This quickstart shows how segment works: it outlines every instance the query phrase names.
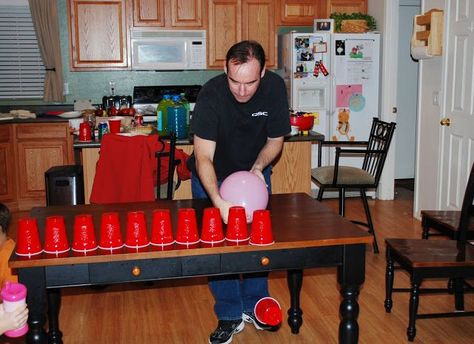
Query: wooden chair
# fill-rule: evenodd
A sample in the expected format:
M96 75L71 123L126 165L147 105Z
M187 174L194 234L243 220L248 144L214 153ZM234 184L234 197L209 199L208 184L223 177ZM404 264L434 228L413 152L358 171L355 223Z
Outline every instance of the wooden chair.
M461 215L461 211L428 210L421 211L422 219L422 238L427 239L431 236L447 236L451 239L457 239L459 223ZM470 223L466 236L468 240L474 240L474 222ZM434 233L431 231L433 230L437 231Z
M374 117L368 141L357 142L357 145L362 145L367 146L363 149L345 148L343 149L339 146L349 146L355 144L352 142L341 142L323 141L321 145L336 145L335 162L333 166L322 166L312 169L311 178L319 187L317 199L321 202L325 189L338 189L339 193L339 214L344 217L345 211L345 192L349 189L358 189L363 202L367 223L356 221L351 222L368 227L368 231L374 236L373 248L375 253L379 252L378 246L366 194L366 189L376 189L378 185L396 124L394 122L386 123ZM363 155L363 162L361 168L346 166L339 166L339 160L341 156L358 156Z
M417 319L448 317L474 316L474 311L464 311L464 279L474 278L474 246L467 239L469 223L473 221L474 213L474 165L473 165L465 192L458 226L456 232L456 240L394 239L386 239L386 258L387 262L386 271L386 290L385 309L387 313L391 313L392 303L392 292L403 291L410 291L409 312L409 318L407 332L408 340L413 341L416 334L415 323ZM449 293L449 288L420 288L423 281L432 278L445 278L453 280L453 287L455 312L422 314L418 314L419 295L425 293ZM411 289L393 288L395 263L398 263L397 267L406 270L410 275Z
M175 190L178 189L181 183L179 175L176 182L174 180L174 175L178 164L180 164L180 160L175 160L176 147L176 143L177 137L175 132L170 132L168 137L159 137L159 141L163 144L163 149L155 153L157 160L157 175L158 181L157 185L156 200L160 199L173 200L173 195ZM166 184L160 185L161 167L161 159L166 157L168 158L168 163L167 180ZM166 144L164 140L169 140L169 151L165 151Z

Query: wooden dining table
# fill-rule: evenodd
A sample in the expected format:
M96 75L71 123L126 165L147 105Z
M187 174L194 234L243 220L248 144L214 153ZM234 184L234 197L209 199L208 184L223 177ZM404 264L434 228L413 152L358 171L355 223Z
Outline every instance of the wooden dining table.
M59 327L60 290L63 288L193 277L286 270L290 297L290 307L288 311L288 323L293 334L297 335L303 322L300 300L304 269L319 267L337 267L337 279L341 293L339 336L339 343L357 343L359 332L357 320L359 309L357 298L365 277L365 257L366 245L372 243L372 236L305 193L271 195L267 207L270 211L274 244L265 246L242 245L236 246L226 245L210 247L185 248L174 246L169 250L162 250L156 246L149 246L141 251L122 248L114 251L95 250L89 253L68 252L56 255L43 253L29 257L19 256L13 253L9 262L11 268L17 269L19 279L28 289L27 301L30 312L28 322L30 330L26 336L27 343L62 343L62 334ZM171 209L172 223L176 224L178 208L192 208L196 209L197 223L201 222L203 209L212 205L207 200L183 200L173 201L161 200L156 202L136 203L121 203L100 205L53 206L33 208L29 216L37 218L41 242L44 243L45 221L48 216L59 215L64 217L69 242L72 243L75 214L92 214L97 240L99 240L101 213L118 211L123 238L125 238L126 218L129 211L145 211L148 232L151 232L153 209ZM46 311L48 319L48 332L45 328Z

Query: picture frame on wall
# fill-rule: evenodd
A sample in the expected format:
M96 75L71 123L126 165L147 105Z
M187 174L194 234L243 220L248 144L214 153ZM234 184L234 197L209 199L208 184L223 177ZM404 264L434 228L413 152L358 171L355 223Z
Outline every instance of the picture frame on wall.
M334 19L315 19L314 22L314 26L313 31L316 32L320 32L333 33L334 31Z

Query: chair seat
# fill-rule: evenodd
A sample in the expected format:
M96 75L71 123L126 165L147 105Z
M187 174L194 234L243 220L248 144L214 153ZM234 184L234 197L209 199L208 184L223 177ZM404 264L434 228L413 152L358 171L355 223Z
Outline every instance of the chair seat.
M422 219L422 223L426 225L427 229L432 228L437 230L444 234L454 238L452 234L457 232L461 215L461 211L437 210L421 210ZM467 234L467 239L474 239L474 222L471 218L471 222L469 224Z
M474 246L470 244L466 244L466 259L463 261L456 260L458 253L457 244L457 240L434 240L412 239L386 239L386 245L390 248L392 255L396 255L411 266L416 268L429 267L464 267L469 266L474 268Z
M375 185L375 178L370 174L364 170L359 168L347 166L339 166L338 171L337 184L367 185ZM323 185L333 185L334 170L334 166L324 166L322 167L314 168L311 173L312 177L318 182Z

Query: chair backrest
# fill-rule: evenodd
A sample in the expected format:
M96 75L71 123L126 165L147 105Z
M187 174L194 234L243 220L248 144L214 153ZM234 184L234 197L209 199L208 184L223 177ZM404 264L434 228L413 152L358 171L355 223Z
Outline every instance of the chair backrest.
M474 217L474 203L473 205L474 199L474 165L473 163L468 181L465 192L461 210L460 221L458 231L458 242L465 243L467 239L467 234L469 227L470 221L472 221Z
M375 186L377 186L382 173L383 168L393 135L395 129L396 123L392 122L388 123L380 120L377 118L373 118L373 120L367 147L367 152L365 155L362 168L369 173L375 178Z
M163 143L163 147L162 151L156 152L157 162L157 179L158 177L156 199L161 199L160 185L161 167L161 158L168 157L168 171L166 193L166 200L172 200L173 196L174 187L173 182L174 175L176 167L181 161L175 159L176 151L176 143L177 137L175 132L170 132L169 137L163 139L165 139L169 138L169 151L165 152L165 144L162 137L159 137L159 142ZM179 177L176 187L179 187L180 182Z

